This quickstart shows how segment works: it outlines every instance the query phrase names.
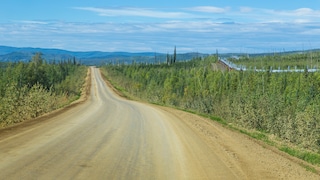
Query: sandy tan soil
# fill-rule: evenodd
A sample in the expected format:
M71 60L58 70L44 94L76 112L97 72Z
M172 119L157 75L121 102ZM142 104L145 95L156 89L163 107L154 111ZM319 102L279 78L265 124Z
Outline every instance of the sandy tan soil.
M26 126L22 125L0 131L0 179L320 179L319 175L309 172L295 162L269 148L262 146L244 135L226 129L216 123L192 114L168 108L126 100L116 95L104 82L98 70L92 67L91 91L86 101L59 113Z

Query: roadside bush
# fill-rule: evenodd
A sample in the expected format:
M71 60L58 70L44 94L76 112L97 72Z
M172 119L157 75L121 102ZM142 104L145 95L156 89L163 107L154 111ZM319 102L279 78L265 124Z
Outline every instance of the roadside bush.
M0 70L0 126L4 127L12 124L21 122L28 119L34 118L63 106L78 98L81 93L81 89L85 79L87 68L78 64L73 61L66 61L58 63L48 64L41 56L41 54L36 54L33 58L31 62L27 63L22 62L14 63L9 63Z

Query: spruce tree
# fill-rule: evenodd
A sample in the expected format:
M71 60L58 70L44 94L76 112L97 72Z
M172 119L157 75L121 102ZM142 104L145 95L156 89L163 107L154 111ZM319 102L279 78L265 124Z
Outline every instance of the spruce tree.
M176 47L175 45L174 52L173 63L177 62L176 61Z

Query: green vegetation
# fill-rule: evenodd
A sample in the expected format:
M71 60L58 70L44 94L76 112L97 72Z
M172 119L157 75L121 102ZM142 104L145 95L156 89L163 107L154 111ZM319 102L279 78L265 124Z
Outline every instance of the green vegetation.
M78 98L81 94L80 90L84 82L87 70L86 66L81 66L74 60L64 61L57 63L53 62L49 63L44 60L40 54L36 54L29 63L20 62L14 63L2 63L0 67L0 126L4 126L37 117L45 113L53 110L65 105Z
M241 129L253 130L260 133L250 133L250 136L264 141L274 145L269 140L268 136L272 136L286 144L290 144L300 149L304 149L318 155L320 152L320 73L279 73L244 71L235 71L225 72L212 70L212 63L216 62L216 57L212 56L202 59L197 59L187 62L178 62L169 65L165 64L155 65L136 64L132 65L119 65L115 66L109 65L102 67L103 73L120 87L125 90L130 94L153 103L177 107L182 109L194 111L200 114L206 114L209 116L217 116L219 120L224 119L222 124L231 124ZM318 165L320 161L316 160ZM303 158L307 160L310 158Z
M239 65L242 65L250 69L255 69L253 68L262 69L270 69L271 67L274 69L288 69L288 67L291 69L302 69L311 68L309 69L315 68L319 68L320 51L316 51L314 52L310 51L310 52L303 53L281 54L281 53L269 55L259 56L253 56L249 57L247 56L243 56L238 59L233 58L229 58L229 61Z
M286 152L291 155L297 157L313 164L319 164L320 160L320 155L318 154L313 153L304 151L299 151L293 148L291 148L287 146L284 146L280 148L282 151Z

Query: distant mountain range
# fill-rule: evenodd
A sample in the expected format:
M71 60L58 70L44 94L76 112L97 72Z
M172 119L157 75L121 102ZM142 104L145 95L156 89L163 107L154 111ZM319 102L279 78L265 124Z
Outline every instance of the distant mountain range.
M0 46L0 62L13 62L22 61L26 62L30 61L35 54L40 52L47 61L56 61L67 60L75 58L75 59L83 64L88 65L99 65L107 63L121 63L130 64L134 62L137 63L154 63L165 62L168 55L163 53L147 52L136 53L122 52L106 52L96 51L80 52L57 49L33 48L28 48L30 47L23 48L4 46ZM183 61L190 60L196 57L204 57L210 54L206 54L193 52L191 53L177 54L177 61ZM237 53L224 53L218 55L223 58L245 56L249 55L251 57L255 56L259 56L274 55L274 53L259 53L255 54ZM275 54L287 54L302 53L319 52L319 49L313 49L311 50L297 51L279 52L275 52Z
M82 63L88 65L99 65L105 63L125 63L129 64L133 62L145 62L154 63L162 62L166 61L167 54L150 52L133 53L125 52L102 52L98 51L80 52L70 51L58 49L31 48L21 48L5 46L0 46L0 62L11 62L22 61L26 62L31 60L32 57L37 53L43 53L43 58L49 61L58 61L71 59L75 58ZM177 54L177 60L179 61L189 60L195 57L200 57L207 56L207 54L195 53L187 53L183 54Z

